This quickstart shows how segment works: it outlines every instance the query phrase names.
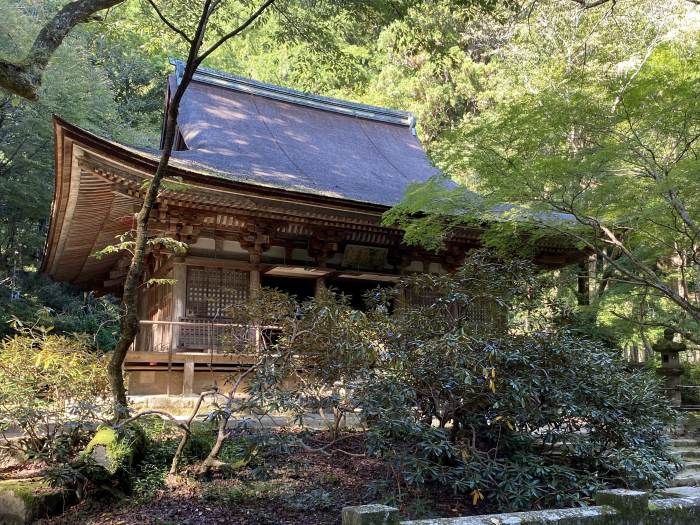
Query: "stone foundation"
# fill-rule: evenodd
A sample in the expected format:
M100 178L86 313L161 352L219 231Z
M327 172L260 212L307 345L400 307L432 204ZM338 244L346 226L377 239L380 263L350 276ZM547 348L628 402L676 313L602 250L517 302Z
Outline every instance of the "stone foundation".
M661 499L650 499L646 492L619 489L599 492L596 497L597 506L574 508L451 518L442 518L400 522L398 509L382 505L368 505L344 508L342 514L342 525L546 525L700 525L700 490L690 491L676 491L669 489L665 494L672 497Z

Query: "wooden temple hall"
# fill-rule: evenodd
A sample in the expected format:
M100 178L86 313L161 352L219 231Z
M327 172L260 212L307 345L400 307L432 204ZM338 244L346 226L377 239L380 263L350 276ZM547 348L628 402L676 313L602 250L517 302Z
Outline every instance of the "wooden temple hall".
M197 393L246 363L225 351L222 337L233 324L226 316L229 306L254 295L261 286L276 287L303 299L314 295L322 287L333 287L349 295L359 307L365 290L395 282L401 274L416 272L449 272L458 266L467 251L479 245L479 232L464 230L453 237L443 253L435 254L402 245L402 230L381 225L382 213L398 202L409 183L424 181L437 174L415 135L415 119L409 113L313 95L200 68L181 103L177 149L171 162L171 175L182 181L163 188L151 217L150 232L184 241L189 246L185 256L154 248L147 256L143 281L153 278L174 279L176 284L140 288L141 331L126 361L130 395ZM153 176L159 152L126 146L91 134L58 118L54 121L56 146L56 181L50 226L42 268L51 278L101 293L119 294L129 261L129 254L113 254L96 259L94 254L131 229L142 198L144 183ZM542 246L538 258L542 264L558 266L577 261L581 256L561 246ZM166 105L178 82L183 64L177 62L169 81Z

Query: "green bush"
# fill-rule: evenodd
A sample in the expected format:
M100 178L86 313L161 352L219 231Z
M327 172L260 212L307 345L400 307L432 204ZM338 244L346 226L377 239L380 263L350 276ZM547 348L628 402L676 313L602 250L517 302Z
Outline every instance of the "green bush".
M646 370L632 370L603 344L577 336L551 322L556 316L551 304L545 308L539 277L524 263L496 263L479 253L468 260L463 270L452 276L422 276L406 280L402 286L412 291L430 289L429 300L407 304L385 319L377 333L383 349L376 364L363 379L355 394L369 426L368 441L371 452L389 461L400 478L412 487L441 486L469 498L475 505L482 501L496 508L512 510L578 504L603 485L619 487L661 487L677 471L677 464L667 449L665 434L675 417L663 396L656 376ZM506 330L503 324L504 315L510 319Z
M88 435L104 417L110 414L109 394L105 357L93 351L79 338L51 335L45 331L8 338L0 343L0 430L20 430L24 437L15 445L23 448L33 457L51 462L68 460L84 445Z
M136 499L144 501L148 500L155 496L158 491L165 488L171 462L180 438L179 432L173 428L171 423L158 418L143 418L143 426L147 439L143 458L133 470L132 485L132 494Z
M533 506L566 505L577 503L602 485L634 487L660 487L677 470L663 434L674 418L661 396L655 376L645 371L630 371L603 347L562 332L485 339L452 332L423 336L419 345L395 340L385 361L371 373L361 392L364 415L370 423L369 444L371 452L389 460L407 483L416 486L435 484L446 485L455 492L468 494L476 504L483 499L501 509L525 509ZM410 336L405 330L398 338Z
M93 348L110 351L115 345L118 337L119 317L118 304L109 296L97 298L91 294L87 294L64 283L51 282L45 275L33 271L21 273L16 281L16 290L20 295L14 299L7 282L0 282L0 338L23 333L23 327L32 327L51 328L53 333L63 335L84 334L86 344Z

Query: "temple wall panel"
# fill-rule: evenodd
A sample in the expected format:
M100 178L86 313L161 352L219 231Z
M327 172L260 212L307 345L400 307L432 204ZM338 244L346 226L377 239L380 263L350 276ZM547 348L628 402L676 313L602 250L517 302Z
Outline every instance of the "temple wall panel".
M403 270L407 273L422 272L424 271L424 266L422 261L414 260Z
M240 242L236 241L224 240L223 243L223 251L227 253L234 254L239 254L244 255L246 259L248 256L248 251L241 246Z
M284 246L271 246L267 251L263 252L262 257L262 262L286 262L286 250Z
M431 262L428 267L428 273L441 274L446 274L447 272L445 269L440 263L436 262Z
M301 261L306 262L315 263L315 259L309 255L308 250L299 248L294 248L292 251L292 260L297 261Z
M189 249L212 251L216 250L216 241L212 238L201 237L194 243L189 245Z
M177 395L183 392L183 370L140 370L130 370L127 375L128 383L128 391L129 395L148 395L171 394Z

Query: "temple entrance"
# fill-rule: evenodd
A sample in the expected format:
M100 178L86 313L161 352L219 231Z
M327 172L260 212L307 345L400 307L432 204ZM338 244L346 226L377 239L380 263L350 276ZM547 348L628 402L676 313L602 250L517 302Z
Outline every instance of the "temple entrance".
M264 274L261 277L261 286L270 288L274 288L295 297L297 301L302 302L314 297L316 284L315 279L307 278L282 277L278 276L268 276Z
M350 303L353 308L362 311L366 311L365 296L366 293L378 287L384 288L393 286L393 283L388 282L359 279L341 278L330 278L326 280L326 286L331 289L349 296L352 299Z

